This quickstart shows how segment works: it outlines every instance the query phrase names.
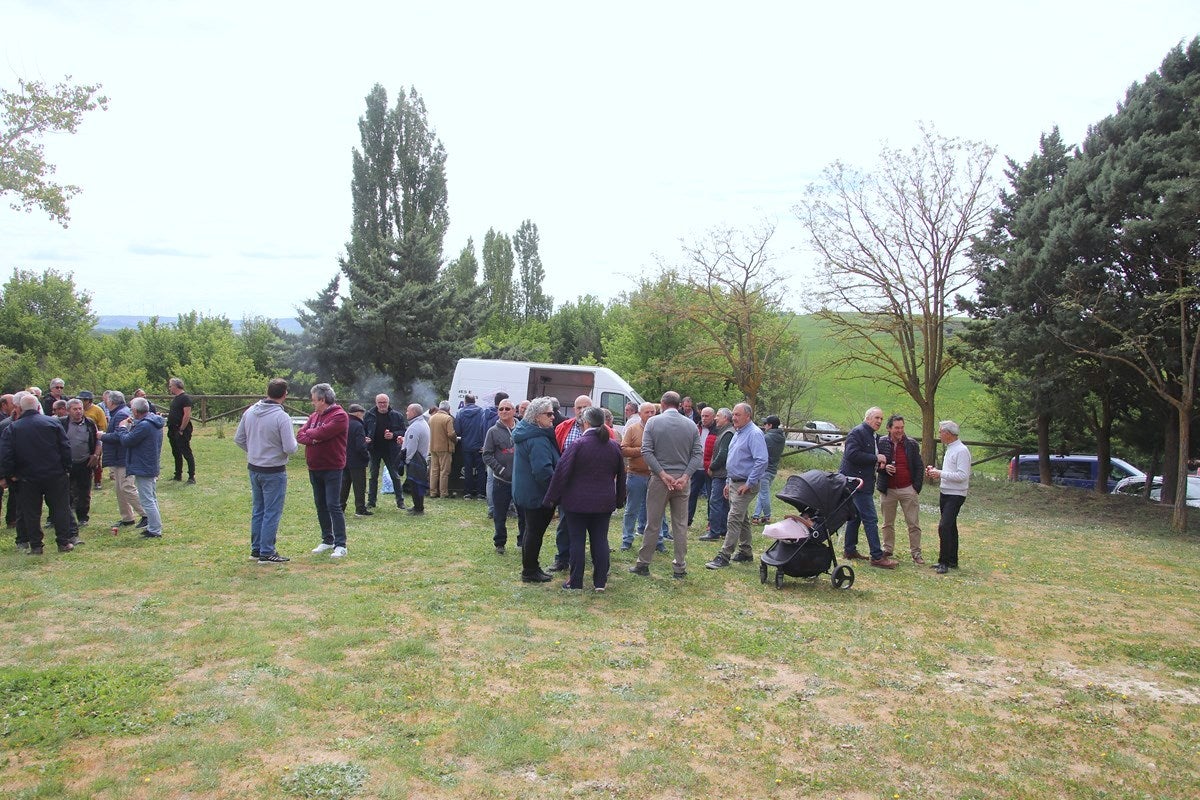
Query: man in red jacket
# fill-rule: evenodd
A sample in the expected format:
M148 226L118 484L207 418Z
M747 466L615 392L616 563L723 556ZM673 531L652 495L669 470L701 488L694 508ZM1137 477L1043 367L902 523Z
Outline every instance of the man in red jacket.
M323 541L311 552L320 553L331 551L331 558L341 558L347 554L345 518L342 510L340 493L343 470L346 464L347 434L349 422L348 414L337 402L330 384L323 383L312 386L311 398L315 411L296 434L296 441L306 446L305 454Z

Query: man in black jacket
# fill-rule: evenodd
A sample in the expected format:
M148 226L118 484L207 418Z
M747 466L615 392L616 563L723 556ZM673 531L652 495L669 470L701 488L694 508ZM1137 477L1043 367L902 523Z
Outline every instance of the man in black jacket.
M375 406L366 412L363 421L365 435L370 454L367 508L375 508L379 483L379 469L382 462L391 477L398 509L404 507L400 473L396 466L406 426L404 414L390 406L390 397L386 394L378 394L375 399Z
M924 481L924 466L917 441L906 436L904 418L900 415L892 415L887 422L888 436L878 439L878 451L887 458L885 466L878 474L878 488L882 495L881 508L883 516L882 543L885 555L893 557L895 537L895 519L898 505L903 509L909 535L911 556L914 564L925 564L921 554L921 530L919 524L919 495Z
M68 480L68 470L70 466L70 449L62 424L54 417L41 414L39 398L31 394L25 394L19 399L20 417L6 428L0 438L0 476L9 483L14 477L20 484L19 501L21 505L20 517L28 535L29 554L41 555L43 551L43 531L41 527L43 499L49 506L59 552L72 551Z
M72 544L79 544L77 528L88 525L90 514L90 504L94 469L100 462L102 447L97 426L93 421L84 415L83 403L78 397L67 402L68 416L60 419L71 451L71 465L69 469L69 488L70 506L74 513L74 525Z
M366 442L365 427L363 422L365 410L361 405L355 403L346 408L349 415L347 435L346 465L343 471L341 494L341 508L345 514L351 489L354 493L355 507L354 516L359 517L371 516L372 512L366 507L365 496L366 470L370 460L370 452Z
M858 533L860 522L865 529L870 551L870 565L892 570L898 565L895 560L885 554L879 540L878 519L873 498L877 470L886 465L886 459L878 451L876 434L883 422L882 410L873 406L865 413L863 423L851 430L847 436L840 468L841 474L862 479L862 487L853 494L853 502L858 515L847 523L844 536L844 554L846 559L865 558L857 549Z

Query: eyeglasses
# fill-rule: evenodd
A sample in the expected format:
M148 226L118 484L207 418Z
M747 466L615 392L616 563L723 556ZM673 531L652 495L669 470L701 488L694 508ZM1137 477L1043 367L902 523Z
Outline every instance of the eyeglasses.
M552 417L555 415L552 411L546 411L548 412L543 412L543 414L541 415Z

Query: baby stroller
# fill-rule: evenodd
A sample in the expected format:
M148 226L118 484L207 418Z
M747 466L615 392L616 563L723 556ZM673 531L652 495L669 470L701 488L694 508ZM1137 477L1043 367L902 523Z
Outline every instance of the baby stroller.
M853 515L852 495L863 485L861 479L819 470L811 470L788 478L784 489L775 497L797 508L805 522L788 519L780 524L769 526L763 534L776 539L760 557L760 582L767 583L769 567L775 567L775 586L781 589L785 576L811 579L828 572L834 589L849 589L855 581L854 569L847 565L838 566L832 537Z

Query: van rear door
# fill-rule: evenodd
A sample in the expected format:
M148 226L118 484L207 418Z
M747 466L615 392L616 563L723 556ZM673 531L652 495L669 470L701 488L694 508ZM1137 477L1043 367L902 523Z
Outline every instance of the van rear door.
M595 383L595 375L589 370L562 370L535 366L530 369L528 392L528 398L547 396L556 397L564 408L572 406L576 397L583 395L591 397Z

